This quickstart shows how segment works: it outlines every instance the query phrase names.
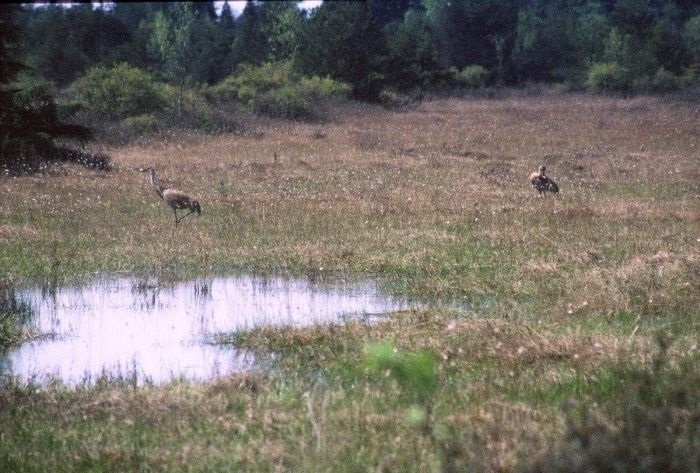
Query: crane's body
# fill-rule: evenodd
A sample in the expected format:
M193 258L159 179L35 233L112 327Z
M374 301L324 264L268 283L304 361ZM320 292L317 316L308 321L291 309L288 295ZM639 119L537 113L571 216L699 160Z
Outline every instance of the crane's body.
M533 187L538 191L540 196L546 196L546 192L558 193L559 189L558 184L553 180L545 175L546 166L540 166L539 171L530 174L529 179Z
M149 173L149 180L151 185L154 189L159 197L174 211L176 225L187 216L195 212L201 215L201 207L198 201L194 200L184 193L178 190L166 187L160 183L156 176L156 170L152 167L142 170ZM177 210L190 210L185 216L178 217Z

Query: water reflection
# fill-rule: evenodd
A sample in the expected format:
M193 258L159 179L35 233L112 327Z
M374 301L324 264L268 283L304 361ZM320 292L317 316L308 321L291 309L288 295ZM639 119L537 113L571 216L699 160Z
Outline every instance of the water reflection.
M303 279L232 275L182 282L166 282L152 278L103 278L87 285L57 287L50 291L37 287L21 290L21 296L33 310L29 322L35 332L55 334L51 338L29 342L9 352L0 359L0 371L26 381L53 378L69 384L93 381L103 376L146 380L158 384L177 378L201 380L244 370L255 362L253 354L238 352L235 347L210 345L205 342L214 334L265 325L303 325L338 321L344 318L382 313L408 308L409 304L380 294L373 283L336 280L331 284Z

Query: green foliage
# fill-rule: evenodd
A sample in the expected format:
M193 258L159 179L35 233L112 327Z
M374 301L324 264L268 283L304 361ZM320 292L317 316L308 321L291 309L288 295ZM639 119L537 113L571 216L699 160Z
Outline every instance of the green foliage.
M349 83L353 88L353 95L357 98L376 101L384 83L384 64L387 54L385 42L380 30L373 20L369 3L365 2L324 2L304 26L299 36L299 42L294 58L297 68L306 75L328 76L334 79Z
M36 69L40 76L61 86L67 84L79 76L94 63L108 63L116 60L121 53L129 49L133 50L133 44L130 48L126 46L132 38L125 25L112 14L101 9L93 9L90 4L76 5L69 9L58 6L37 8L29 18L24 31L24 42L30 49L27 63Z
M353 89L346 83L334 80L328 77L323 77L313 76L311 77L301 77L298 84L298 88L301 94L309 100L314 101L319 101L331 98L348 98Z
M623 92L628 91L631 87L631 80L629 71L625 68L616 62L595 63L589 70L586 84L592 91L599 92Z
M661 67L653 77L651 83L651 90L654 92L671 92L680 89L682 85L682 81L679 77L662 67Z
M22 330L15 314L8 312L0 311L0 351L3 351L12 346L16 345L22 339Z
M687 21L684 26L682 33L693 62L696 64L700 64L700 13Z
M410 10L405 15L402 21L398 21L391 23L384 28L384 33L386 37L389 50L389 56L390 68L393 72L393 87L404 90L419 87L426 87L436 82L439 75L440 67L438 61L438 52L437 45L430 29L430 25L424 13Z
M683 472L696 471L700 461L700 425L698 417L700 410L700 397L696 388L700 383L700 371L697 357L683 360L678 367L673 367L667 357L665 342L661 342L660 350L651 369L622 366L616 368L614 375L622 392L618 397L606 395L602 402L609 405L607 418L596 415L594 406L589 402L581 404L567 412L567 427L564 439L552 448L549 453L523 470L530 472L565 472L570 473L600 471L640 472Z
M363 2L324 2L312 11L303 13L296 2L248 2L239 18L232 18L229 4L224 4L222 17L217 18L212 3L120 3L109 10L80 4L69 9L54 5L20 10L23 59L40 77L62 88L95 66L109 67L124 62L151 72L179 88L175 99L179 116L188 84L217 84L242 64L258 65L291 61L299 72L308 76L328 77L350 84L354 98L376 101L384 88L404 93L418 89L439 88L451 81L450 69L460 70L475 63L487 68L494 83L515 85L531 82L560 82L581 87L594 63L618 63L633 79L629 92L655 90L659 87L656 75L661 67L677 76L692 77L700 61L700 9L691 2L652 2L644 0L573 2L569 1L465 0L390 0ZM275 93L285 109L304 108L301 98L288 91Z
M167 15L161 11L157 12L151 26L150 46L162 62L164 72L170 81L178 84L177 105L178 117L181 113L184 85L190 71L191 59L191 41L194 19L194 15L188 3L174 3Z
M209 94L213 99L221 101L235 101L240 103L248 110L272 116L294 118L313 115L313 107L326 100L343 98L349 95L351 89L348 85L329 78L314 77L302 77L294 72L289 63L266 63L260 66L242 65L237 74L230 76L221 83L211 88Z
M628 71L630 77L639 78L646 75L652 75L659 68L658 63L648 50L643 48L638 39L628 33L623 32L617 28L612 28L605 43L605 49L604 56L605 62L612 63L616 63Z
M155 118L153 114L142 114L139 115L128 117L123 120L123 124L129 129L134 132L139 134L149 132L155 131L157 128L157 123Z
M648 49L662 67L672 72L677 74L682 72L684 65L688 64L690 54L683 37L681 29L676 27L669 19L665 18L657 22L652 31L648 40Z
M240 17L233 19L229 5L224 3L223 15L217 19L212 3L118 3L112 10L81 5L68 9L56 6L26 8L21 16L25 61L42 77L61 87L81 76L85 71L96 65L107 67L122 62L148 70L178 86L177 107L179 116L187 82L216 84L242 64L291 62L300 73L338 79L351 85L354 98L377 101L383 88L403 92L442 86L451 79L449 70L461 70L473 63L481 65L491 72L491 80L498 84L523 84L529 82L561 82L582 86L593 63L618 63L634 77L629 92L655 90L657 72L661 66L675 75L692 77L693 65L700 63L700 10L690 2L651 2L647 0L628 0L612 2L523 2L515 0L391 0L366 2L325 2L310 12L303 13L295 2L247 2ZM289 91L277 95L293 109L303 103Z
M590 35L602 32L589 30L595 27L595 23L582 27L580 19L590 19L592 14L584 11L573 14L566 10L549 7L538 9L535 3L532 7L520 11L518 18L516 39L512 54L513 64L521 79L541 81L560 81L575 76L576 72L583 68L582 64L587 56L593 54ZM581 42L580 39L586 39L589 43Z
M481 88L486 86L490 75L489 71L481 65L471 65L458 72L456 72L454 76L456 81L461 85L468 88Z
M59 120L57 108L53 98L53 89L49 83L25 80L21 82L17 74L26 68L19 60L18 31L15 21L18 7L4 5L0 7L0 71L0 160L7 168L19 166L22 170L29 170L28 162L47 159L56 151L54 139L62 137L84 140L90 137L90 131L83 127L64 123Z
M268 55L267 40L262 24L260 12L260 6L248 0L244 9L237 22L236 36L231 47L229 63L235 66L242 63L258 65L264 62L267 55Z
M185 4L180 3L174 5L170 14L159 11L155 14L151 27L150 47L163 63L166 74L171 78L176 80L184 77L187 71L188 56L192 26L194 19L193 14Z
M213 117L211 113L208 109L203 109L196 112L195 117L198 123L199 128L205 131L210 132L214 129L214 122Z
M292 57L297 43L297 38L303 22L303 15L294 2L263 2L260 4L261 26L262 32L266 42L267 55L265 60L273 62L285 61Z
M401 351L392 344L387 342L381 342L368 345L366 349L366 354L365 364L371 373L378 375L388 372L392 378L396 380L407 395L413 397L422 405L428 403L438 385L435 356L429 352L422 352L409 353Z
M151 74L138 68L122 63L110 68L99 66L93 68L83 77L72 84L67 92L68 99L81 103L86 111L103 117L114 118L122 118L165 110L173 106L176 94L173 87L157 81Z
M0 352L20 343L26 335L26 331L23 327L29 317L31 310L28 306L17 299L15 292L11 287L0 287Z

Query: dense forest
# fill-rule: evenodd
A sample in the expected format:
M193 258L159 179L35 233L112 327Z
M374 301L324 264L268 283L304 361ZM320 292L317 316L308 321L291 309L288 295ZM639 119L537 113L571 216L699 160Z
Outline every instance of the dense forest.
M2 34L0 82L3 105L3 155L7 154L12 131L23 128L15 111L43 107L44 123L50 117L52 132L77 131L56 126L63 119L88 116L123 120L141 130L157 126L157 113L165 111L190 116L197 127L211 128L216 121L210 103L232 103L259 113L296 118L314 114L310 104L329 97L347 97L370 101L385 101L395 97L420 95L426 91L450 91L484 87L519 86L530 83L559 83L572 90L612 93L658 93L696 85L700 76L700 6L696 0L373 0L365 2L325 2L310 11L298 9L298 2L249 2L236 18L228 2L217 10L215 2L75 4L71 7L18 4L2 7ZM59 106L53 107L51 98L59 98Z

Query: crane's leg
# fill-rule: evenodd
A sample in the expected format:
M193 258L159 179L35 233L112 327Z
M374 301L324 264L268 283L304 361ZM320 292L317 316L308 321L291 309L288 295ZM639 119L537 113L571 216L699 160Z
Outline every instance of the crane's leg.
M186 214L178 219L180 220L180 221L191 214L195 212L192 210Z
M175 217L176 226L178 225L179 221L177 214L176 209L173 208L173 210Z

